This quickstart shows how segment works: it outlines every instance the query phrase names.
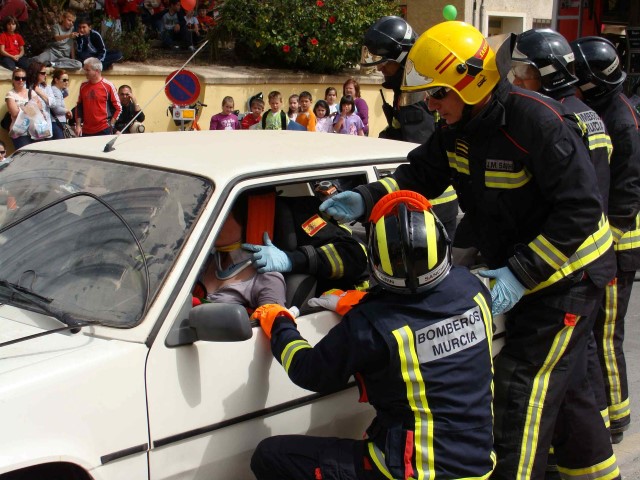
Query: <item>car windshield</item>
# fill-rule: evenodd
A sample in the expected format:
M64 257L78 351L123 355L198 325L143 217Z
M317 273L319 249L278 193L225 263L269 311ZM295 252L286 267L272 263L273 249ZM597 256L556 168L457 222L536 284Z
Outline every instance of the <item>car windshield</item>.
M0 302L44 312L56 312L56 317L66 322L86 322L126 328L138 323L153 300L191 231L213 189L211 182L196 176L132 165L36 152L20 152L0 167Z

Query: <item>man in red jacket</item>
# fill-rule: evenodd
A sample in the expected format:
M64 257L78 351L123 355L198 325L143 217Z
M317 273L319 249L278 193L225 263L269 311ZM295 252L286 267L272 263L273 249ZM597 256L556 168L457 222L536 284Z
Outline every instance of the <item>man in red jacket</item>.
M77 136L86 136L109 135L113 133L113 127L122 110L116 87L109 81L102 77L102 62L96 58L90 57L84 61L83 69L87 80L81 84L76 109L76 125L75 130Z

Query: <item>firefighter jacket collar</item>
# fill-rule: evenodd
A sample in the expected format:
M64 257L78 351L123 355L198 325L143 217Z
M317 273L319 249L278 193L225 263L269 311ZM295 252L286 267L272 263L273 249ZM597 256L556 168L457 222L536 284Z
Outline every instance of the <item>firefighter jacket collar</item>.
M485 107L472 118L462 127L462 131L466 134L478 134L485 135L498 129L506 124L505 104L508 96L511 90L511 85L507 80L502 80L496 87L491 94L491 98Z

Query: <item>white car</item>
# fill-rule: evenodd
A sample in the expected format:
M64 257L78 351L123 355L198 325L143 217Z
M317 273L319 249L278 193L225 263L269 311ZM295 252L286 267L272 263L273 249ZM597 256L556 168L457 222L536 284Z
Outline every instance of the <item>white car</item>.
M192 309L192 289L210 254L217 233L239 193L262 186L275 186L286 195L313 195L310 183L331 177L358 183L370 182L394 170L415 145L373 138L280 131L217 131L123 135L105 149L109 136L35 143L16 152L0 171L0 479L250 479L249 457L260 439L277 434L306 434L360 437L374 414L370 406L359 404L355 386L324 396L295 387L272 356L267 339L241 306L208 304ZM297 321L302 334L314 345L339 319L332 311L304 313Z

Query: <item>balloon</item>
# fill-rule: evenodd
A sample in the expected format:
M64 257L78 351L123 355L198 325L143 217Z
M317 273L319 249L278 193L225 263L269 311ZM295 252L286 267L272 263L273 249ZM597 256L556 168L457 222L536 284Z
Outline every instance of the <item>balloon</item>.
M181 0L181 5L184 10L188 12L193 10L195 8L196 4L196 0Z
M457 10L455 6L450 4L446 5L443 9L443 16L446 20L451 21L456 19L457 14ZM186 0L182 0L183 2Z

